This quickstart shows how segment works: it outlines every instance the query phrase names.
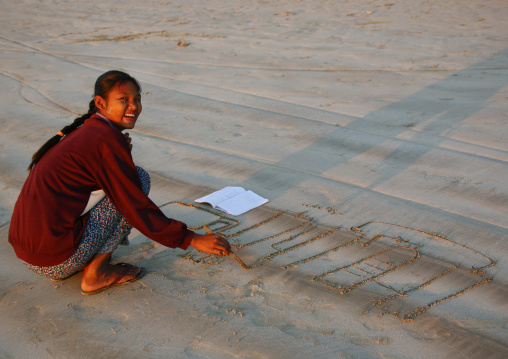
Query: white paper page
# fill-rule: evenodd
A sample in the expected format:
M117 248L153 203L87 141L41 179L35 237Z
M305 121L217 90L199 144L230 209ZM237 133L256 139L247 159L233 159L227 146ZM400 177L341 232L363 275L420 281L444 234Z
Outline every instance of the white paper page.
M221 202L216 208L223 210L228 213L236 216L244 213L263 204L268 202L268 200L258 195L251 191L247 191L245 192L225 201Z
M201 198L195 200L195 202L202 203L204 202L209 203L215 208L218 204L245 192L245 190L241 187L226 187Z

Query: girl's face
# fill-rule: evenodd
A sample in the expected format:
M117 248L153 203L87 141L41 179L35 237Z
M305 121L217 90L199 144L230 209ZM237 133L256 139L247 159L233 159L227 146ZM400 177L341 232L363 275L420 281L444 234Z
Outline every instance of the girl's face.
M95 96L95 102L99 112L110 120L116 128L121 131L134 128L137 119L142 110L141 100L141 96L136 85L130 81L120 84L118 83L114 86L105 99L100 96Z

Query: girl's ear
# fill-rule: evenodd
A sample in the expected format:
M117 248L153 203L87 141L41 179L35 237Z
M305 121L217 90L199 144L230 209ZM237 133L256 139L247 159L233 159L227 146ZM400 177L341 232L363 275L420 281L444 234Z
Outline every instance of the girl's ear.
M94 99L95 105L99 110L103 110L106 109L106 101L100 96L95 96Z

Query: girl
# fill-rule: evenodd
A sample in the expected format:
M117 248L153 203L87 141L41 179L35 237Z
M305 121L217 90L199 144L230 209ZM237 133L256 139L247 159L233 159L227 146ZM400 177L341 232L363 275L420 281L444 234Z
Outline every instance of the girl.
M90 103L88 113L76 119L48 141L34 155L29 168L30 172L16 203L9 228L9 240L17 255L28 268L39 274L54 280L64 279L84 269L81 285L83 295L95 294L116 285L128 283L138 279L144 274L143 268L124 263L110 264L111 254L121 242L125 242L132 226L151 239L169 247L186 249L190 245L201 251L221 255L229 255L231 247L225 239L215 234L201 235L191 232L184 223L166 217L147 196L150 188L150 178L144 170L134 165L131 154L131 137L122 131L133 128L142 110L140 84L133 78L122 71L108 71L96 80L94 98Z

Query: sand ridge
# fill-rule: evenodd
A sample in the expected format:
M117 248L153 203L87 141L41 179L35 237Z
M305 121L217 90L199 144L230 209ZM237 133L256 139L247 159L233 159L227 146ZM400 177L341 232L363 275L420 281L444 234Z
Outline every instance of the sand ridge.
M274 261L281 270L293 269L304 277L312 276L310 280L324 285L342 295L371 282L378 284L385 291L391 291L393 295L371 299L375 306L383 314L392 314L406 321L413 320L433 306L452 299L482 284L490 283L493 278L484 272L496 264L494 260L476 250L438 234L392 224L371 222L339 232L341 226L325 229L305 212L297 213L286 211L279 212L262 221L233 232L237 226L243 227L239 221L213 210L193 204L176 201L162 205L166 213L176 213L187 223L194 223L191 208L213 214L208 223L193 224L192 229L212 228L230 241L236 253L248 262L248 269L262 266ZM204 255L194 251L184 257L196 263L218 265L223 261L212 255ZM417 293L428 286L434 286L433 295L428 298L421 298ZM187 207L186 214L180 212L174 205ZM456 285L435 284L447 279ZM274 233L268 237L262 237L260 233ZM385 232L366 237L373 231ZM322 206L310 206L320 210ZM398 234L389 237L388 233ZM457 279L448 279L458 275ZM363 314L369 313L364 309Z

